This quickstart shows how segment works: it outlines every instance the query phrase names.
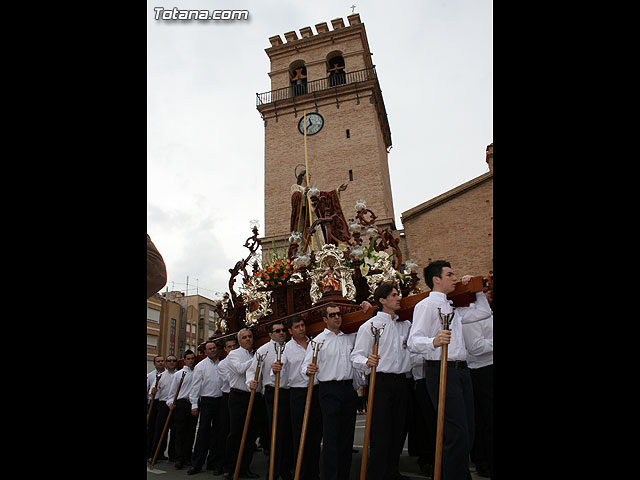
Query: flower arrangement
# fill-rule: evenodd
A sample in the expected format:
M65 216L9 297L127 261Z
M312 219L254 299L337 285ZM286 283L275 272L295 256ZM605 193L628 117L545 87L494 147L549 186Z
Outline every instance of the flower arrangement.
M271 263L264 264L262 269L257 271L254 275L262 279L267 287L275 288L286 284L289 279L296 269L290 259L276 259Z

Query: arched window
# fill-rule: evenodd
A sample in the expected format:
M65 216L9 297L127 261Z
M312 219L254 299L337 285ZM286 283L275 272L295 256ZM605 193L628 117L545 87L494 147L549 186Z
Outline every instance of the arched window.
M290 64L289 71L290 75L290 79L292 90L294 96L298 95L307 94L307 73L305 64L303 60L298 60Z
M345 64L344 60L340 52L333 52L328 55L327 60L327 71L329 79L329 85L334 86L344 84L346 83Z

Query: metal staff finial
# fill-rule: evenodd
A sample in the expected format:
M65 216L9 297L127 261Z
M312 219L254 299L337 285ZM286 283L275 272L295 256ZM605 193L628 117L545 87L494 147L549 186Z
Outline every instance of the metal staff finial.
M257 366L260 367L263 361L266 356L266 353L262 354L260 354L256 353L257 362Z
M323 345L324 341L322 342L317 342L312 339L310 339L310 341L313 351L313 357L317 357L318 352L322 345Z
M441 309L442 308L438 307L438 313L441 323L443 330L449 330L450 328L451 323L455 314L455 307L452 307L452 312L447 314L443 314L441 313Z
M371 325L371 332L374 338L374 344L378 344L379 342L380 337L383 333L386 324L384 324L380 327L375 327L372 322Z
M285 348L285 343L280 344L276 342L275 344L274 342L274 347L276 354L276 358L279 363L281 360L282 353L284 352Z

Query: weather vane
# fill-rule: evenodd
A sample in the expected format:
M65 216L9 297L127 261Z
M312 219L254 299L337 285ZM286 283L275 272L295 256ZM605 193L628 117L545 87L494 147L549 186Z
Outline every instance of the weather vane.
M352 13L354 13L354 8L355 10L356 6L355 4L350 7L351 9L352 7Z

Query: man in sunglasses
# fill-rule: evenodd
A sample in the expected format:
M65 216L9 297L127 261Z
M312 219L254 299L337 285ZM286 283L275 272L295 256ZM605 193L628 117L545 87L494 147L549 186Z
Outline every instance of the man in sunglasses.
M308 348L300 371L306 375L314 374L319 382L319 400L323 423L323 461L324 479L329 480L349 480L356 417L357 399L356 389L359 385L357 381L358 372L354 371L350 357L350 353L354 346L356 334L346 334L341 331L342 315L339 306L332 304L327 304L321 309L326 328L313 339L322 344L318 352L317 365L312 364L313 350Z
M173 380L173 376L176 372L177 362L177 357L174 355L167 355L165 362L165 370L160 379L155 394L155 402L158 406L158 411L156 419L152 450L151 451L151 459L155 454L156 450L169 413L169 408L167 404L169 397L169 391ZM167 458L164 455L167 444L167 438L169 438L169 461L175 462L175 423L174 418L172 415L167 432L163 438L161 446L157 460L163 460Z
M265 355L261 369L259 379L256 386L254 379L257 366L257 356L254 359L246 374L247 384L250 388L262 386L264 395L269 427L267 433L270 438L273 419L275 380L275 375L271 375L273 365L277 360L276 345L281 346L285 344L286 336L286 328L283 322L275 322L266 327L271 340L257 349L257 355ZM279 385L279 396L276 433L276 443L274 457L274 479L282 478L284 480L292 480L294 466L290 411L289 405L290 401L288 384L281 381Z

